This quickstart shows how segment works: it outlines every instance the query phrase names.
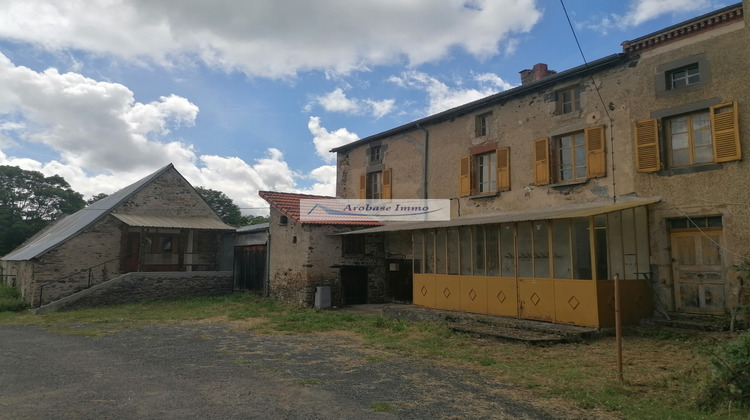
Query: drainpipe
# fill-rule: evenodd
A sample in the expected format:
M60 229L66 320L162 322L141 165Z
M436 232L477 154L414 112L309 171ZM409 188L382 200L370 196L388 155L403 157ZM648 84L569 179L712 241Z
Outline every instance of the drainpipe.
M266 233L267 237L266 246L266 256L265 281L265 285L263 294L265 298L268 298L270 294L270 282L271 246L270 223L269 225L269 229Z
M429 140L429 132L417 122L416 127L424 132L425 135L424 140L424 146L423 169L423 198L428 200L428 162Z

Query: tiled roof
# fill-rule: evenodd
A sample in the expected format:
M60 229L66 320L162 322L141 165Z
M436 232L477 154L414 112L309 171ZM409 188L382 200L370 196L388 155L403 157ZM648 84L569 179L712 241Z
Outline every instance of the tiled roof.
M260 196L289 219L300 225L306 224L321 225L339 225L362 226L378 226L382 223L375 221L338 221L334 220L326 221L302 221L300 215L300 201L303 199L321 199L330 200L336 197L313 195L264 191L259 191Z

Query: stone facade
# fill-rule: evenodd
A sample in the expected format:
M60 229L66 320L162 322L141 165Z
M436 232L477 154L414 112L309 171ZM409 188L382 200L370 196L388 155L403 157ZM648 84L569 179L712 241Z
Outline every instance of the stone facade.
M73 232L63 241L42 254L27 260L2 260L3 273L15 275L15 280L25 300L36 306L51 302L115 277L126 272L144 271L144 252L151 252L154 245L142 241L166 234L180 242L180 253L200 255L205 264L194 263L189 269L198 270L216 270L220 259L224 227L232 229L222 223L217 215L173 166L169 165L136 184L139 188L130 191L129 186L107 198L114 199L122 198L115 207L106 209L101 216L77 232ZM208 221L215 225L222 226L222 230L183 228L176 226L165 228L141 226L129 226L114 215L125 215L149 217L189 217ZM131 251L128 247L128 235L141 239L137 255L132 255L138 262L130 267L124 267ZM179 262L183 265L190 258L180 256ZM29 241L45 235L45 230ZM96 211L85 208L79 212ZM77 215L86 222L86 216Z
M384 302L384 272L382 242L377 236L371 235L365 239L365 253L353 256L344 255L342 251L342 236L336 234L350 231L355 228L348 226L301 224L287 218L272 206L269 221L270 242L269 295L274 299L284 302L309 307L314 305L317 286L330 286L332 306L340 306L344 304L344 298L342 292L341 273L342 267L364 267L367 271L367 298L370 303Z
M452 220L494 214L519 214L515 221L523 221L522 213L600 203L605 206L631 199L657 200L648 205L648 231L628 240L638 243L639 253L647 246L645 270L640 260L634 269L636 255L624 250L624 260L611 260L631 271L631 278L647 279L654 290L654 302L659 310L717 314L729 312L737 305L738 275L731 267L750 256L750 193L742 186L750 182L750 111L750 87L745 79L750 63L750 35L741 6L735 5L623 45L623 53L599 59L584 66L556 73L546 69L540 78L530 77L521 86L384 132L337 148L337 197L362 198L364 176L374 171L389 170L392 199L430 198L450 200ZM669 137L667 125L673 118L701 111L737 113L737 124L728 123L739 136L741 157L710 160L687 165L674 165L667 154L683 137ZM476 156L501 149L509 156L504 175L508 185L496 188L489 192L478 191L479 173L465 171L464 161L474 165ZM574 133L586 134L587 156L587 175L568 181L559 162L567 158L553 143ZM658 169L646 173L638 155L643 137L636 124L651 118L658 123L653 134L661 154ZM411 237L386 232L385 254L412 255ZM689 80L681 87L679 70L700 72L700 81ZM374 167L369 156L374 147L383 157ZM601 145L589 147L589 132L598 134ZM608 285L598 290L600 303L606 305ZM557 306L578 306L578 299L559 301ZM728 135L713 133L714 151L719 148L717 137ZM710 276L717 278L715 286L705 286ZM690 142L706 141L691 132ZM564 110L564 95L574 98ZM539 144L549 155L540 160ZM682 270L672 262L684 259ZM710 108L729 103L727 110ZM709 124L718 131L718 118ZM592 153L601 155L601 161L590 157ZM705 224L703 230L692 222ZM696 275L696 279L681 278Z

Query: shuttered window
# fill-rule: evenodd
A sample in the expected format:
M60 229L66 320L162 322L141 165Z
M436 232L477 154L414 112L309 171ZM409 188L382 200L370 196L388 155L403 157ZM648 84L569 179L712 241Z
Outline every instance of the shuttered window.
M714 153L714 158L716 162L725 162L741 159L741 148L738 124L738 106L736 102L731 102L715 106L711 108L712 124L712 132L715 144Z
M727 162L741 159L741 146L738 125L738 104L734 101L698 111L663 119L663 141L666 165L670 168L677 168L710 163ZM656 118L635 122L636 170L643 172L653 172L661 169L659 127Z
M550 170L549 147L549 138L542 138L534 141L534 177L536 185L546 185L550 183Z
M384 170L360 175L359 182L359 199L392 199L392 169L386 169Z
M501 148L496 150L497 172L497 191L505 191L510 190L510 148Z
M636 161L636 170L642 172L654 172L661 169L658 136L658 123L655 118L636 122L634 130L635 135Z
M605 142L604 130L604 126L595 126L593 127L589 127L585 130L586 150L587 172L587 178L601 177L606 176Z
M506 191L510 189L510 148L499 148L467 156L461 157L459 163L459 196L464 197L474 195L488 194L502 191Z

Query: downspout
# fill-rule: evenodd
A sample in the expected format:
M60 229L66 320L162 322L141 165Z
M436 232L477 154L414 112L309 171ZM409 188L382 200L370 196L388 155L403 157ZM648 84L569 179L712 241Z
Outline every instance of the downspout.
M427 130L418 123L416 125L417 128L422 130L425 134L424 141L423 169L423 198L428 200L428 170L429 134L428 130Z
M263 294L265 298L268 298L270 294L270 275L271 253L271 245L270 224L269 229L266 233L267 238L266 243L266 258L265 277L265 281L264 290Z

